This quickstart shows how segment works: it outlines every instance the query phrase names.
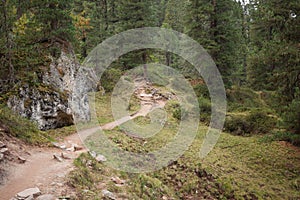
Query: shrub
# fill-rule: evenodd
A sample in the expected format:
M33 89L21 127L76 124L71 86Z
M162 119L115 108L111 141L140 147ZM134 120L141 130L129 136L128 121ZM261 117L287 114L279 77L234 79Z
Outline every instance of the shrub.
M242 114L229 116L226 121L225 124L225 130L229 132L233 133L236 135L241 135L260 134L267 133L273 129L276 124L277 120L270 116L265 112L261 111L254 111L249 114L243 115Z
M207 99L209 99L210 93L209 95L209 91L206 85L202 84L198 84L194 86L194 90L196 95L199 97L203 97Z
M250 122L252 130L250 131L253 133L257 133L255 134L262 133L266 133L272 130L276 125L277 120L267 114L266 112L262 111L254 111L250 113L250 114L246 119Z
M290 143L296 146L300 146L300 135L298 134L296 134L288 132L277 132L271 135L266 136L264 139L266 141L285 141Z
M300 134L300 98L298 99L294 99L289 105L285 107L285 111L283 114L284 127L290 131L294 132L292 133Z
M270 93L264 92L256 92L248 88L232 87L231 89L227 89L226 92L228 103L228 110L231 112L244 112L254 110L252 109L262 108L268 112L269 113L274 113L274 111L270 108L269 104L272 105L274 104L273 99L271 99L271 95L268 94Z
M113 91L114 88L116 84L119 80L123 73L120 69L113 68L109 68L111 69L106 70L103 74L101 78L101 85L105 90L105 91L109 92Z
M250 124L246 119L244 116L237 115L239 116L229 116L226 121L224 126L225 130L236 135L245 135L250 133L251 132Z
M172 115L172 117L178 120L181 120L181 115L182 115L181 111L181 107L179 102L175 101L171 101L167 104L166 108Z
M200 111L200 121L208 123L210 122L211 114L211 101L209 99L202 97L198 98L198 99Z

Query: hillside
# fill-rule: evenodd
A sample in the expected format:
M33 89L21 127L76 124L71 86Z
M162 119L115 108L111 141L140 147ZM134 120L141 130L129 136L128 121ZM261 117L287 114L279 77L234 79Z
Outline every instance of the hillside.
M92 199L160 199L164 200L181 199L300 199L300 33L300 7L299 0L284 1L280 0L142 0L32 0L28 1L2 0L0 4L0 199L25 200Z

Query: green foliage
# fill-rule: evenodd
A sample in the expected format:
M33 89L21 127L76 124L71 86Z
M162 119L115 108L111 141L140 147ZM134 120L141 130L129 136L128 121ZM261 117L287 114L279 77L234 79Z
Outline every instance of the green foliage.
M4 126L7 130L8 128L8 133L12 136L19 138L27 143L35 145L40 145L45 144L52 140L50 136L45 132L38 130L37 125L27 119L20 116L14 113L8 108L0 103L0 126Z
M298 134L287 132L279 132L279 131L269 135L265 136L262 140L266 142L279 141L285 141L291 143L291 144L296 146L300 146L300 135Z
M105 71L101 78L101 85L105 90L105 91L109 92L113 91L114 88L116 84L119 80L123 73L120 69L116 68L109 68L109 69Z
M206 85L204 84L197 84L193 87L195 94L199 97L201 97L209 99L210 98L209 95L210 97L209 91Z
M193 0L188 2L186 7L185 26L185 32L205 48L210 54L215 61L217 66L221 73L226 84L229 84L237 79L241 79L240 75L232 72L243 71L244 64L244 60L245 55L242 53L246 48L243 33L243 10L241 5L235 1L227 0L217 1Z
M170 101L166 106L166 110L167 110L173 115L171 116L177 120L181 120L182 114L182 112L181 107L179 102L175 101Z
M248 81L253 88L261 90L262 88L275 91L281 97L279 102L278 111L281 112L283 106L291 106L292 102L295 98L296 94L296 88L300 86L300 81L299 76L300 72L299 35L296 30L300 29L299 16L300 7L298 0L292 0L287 3L279 0L263 1L255 1L248 5L248 9L251 20L250 23L250 48L248 60Z
M277 121L266 113L262 111L253 111L248 114L241 114L231 115L227 117L224 127L226 131L230 132L236 135L241 135L260 134L264 134L269 132L273 129L275 128Z
M285 107L283 115L284 126L289 130L290 130L300 135L300 97L300 93L298 88L297 91L297 95L293 101L287 106Z
M211 105L212 107L210 99L204 98L205 97L202 97L198 98L198 99L200 111L200 119L201 121L206 123L207 125L210 121L211 117Z
M71 14L71 6L72 0L51 0L47 1L33 0L31 3L32 8L32 12L37 23L37 26L40 27L40 31L42 36L50 39L56 37L63 39L67 41L73 41L74 32L74 28L70 14Z

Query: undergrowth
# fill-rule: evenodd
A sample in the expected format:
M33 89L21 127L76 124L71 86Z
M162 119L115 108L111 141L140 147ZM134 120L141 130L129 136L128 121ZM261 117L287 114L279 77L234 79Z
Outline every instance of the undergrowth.
M299 149L287 147L276 141L283 136L274 134L271 140L262 142L263 138L259 132L251 137L241 137L225 133L221 134L219 141L210 154L204 159L199 159L199 152L207 131L207 126L201 125L193 144L189 148L177 161L170 162L168 166L155 172L139 174L132 174L114 170L102 163L97 162L87 154L83 154L75 161L76 169L70 174L69 181L76 189L81 199L99 199L103 198L101 191L106 188L120 198L127 199L299 199L300 171L300 153ZM168 120L161 131L151 138L143 139L132 137L120 128L105 132L106 136L121 148L127 151L139 153L153 151L161 148L175 136L178 129L178 117L176 113L176 102L171 102L166 107ZM101 105L97 105L98 108L104 108L99 110L98 117L102 123L112 121L108 96L96 96ZM118 186L110 179L116 176L126 180L125 186ZM140 118L133 120L140 125L149 125L149 118ZM271 115L256 114L250 118L254 121ZM297 137L291 135L287 137Z
M29 144L35 145L39 145L46 144L50 141L54 140L53 139L48 133L41 131L38 129L36 124L31 121L12 112L9 108L2 104L0 104L0 124L11 136L16 137L24 141Z

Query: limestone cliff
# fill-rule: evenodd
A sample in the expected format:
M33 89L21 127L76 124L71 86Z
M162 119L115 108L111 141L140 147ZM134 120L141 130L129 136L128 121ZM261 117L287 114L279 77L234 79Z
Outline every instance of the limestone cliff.
M81 67L77 61L73 52L71 51L67 52L63 50L58 58L51 57L52 61L48 69L39 76L42 80L34 87L27 84L20 86L15 94L10 97L7 104L13 110L23 116L29 118L37 123L39 128L43 130L51 129L73 124L74 123L73 116L81 120L86 121L90 119L90 114L87 93L97 88L97 80L92 71Z

